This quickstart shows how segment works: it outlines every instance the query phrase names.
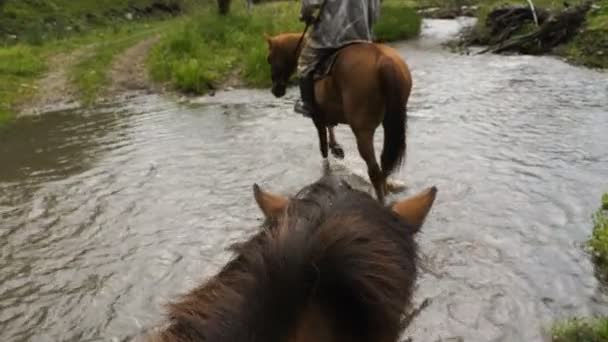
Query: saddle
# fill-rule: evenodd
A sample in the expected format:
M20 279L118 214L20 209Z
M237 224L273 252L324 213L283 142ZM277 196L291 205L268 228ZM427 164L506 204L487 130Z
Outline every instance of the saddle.
M330 75L337 58L338 53L340 52L342 48L340 48L326 57L322 59L318 64L314 71L313 75L313 79L316 81L320 80Z
M313 73L313 79L316 81L320 80L331 75L332 70L336 62L338 54L344 49L352 45L358 44L362 44L364 42L354 42L345 45L337 49L331 53L321 59L317 65Z

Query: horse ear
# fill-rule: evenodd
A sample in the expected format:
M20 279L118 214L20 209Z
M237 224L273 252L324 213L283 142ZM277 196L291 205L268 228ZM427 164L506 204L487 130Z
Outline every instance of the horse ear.
M287 206L288 200L286 197L278 195L263 191L257 184L254 184L253 189L256 202L266 218L275 218L279 216L284 210Z
M269 49L271 49L273 44L273 41L271 36L266 33L264 33L264 38L266 41L268 45Z
M434 186L423 191L416 195L393 204L392 211L394 212L415 228L415 232L418 232L422 226L426 217L430 210L434 202L438 189Z

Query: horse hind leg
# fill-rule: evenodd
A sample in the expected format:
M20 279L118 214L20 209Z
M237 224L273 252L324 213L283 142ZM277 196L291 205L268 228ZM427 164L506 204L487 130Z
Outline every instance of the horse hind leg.
M330 126L332 127L328 127L329 139L329 148L333 156L338 159L343 160L345 155L342 147L337 141L335 135L335 131L334 133L335 126Z
M353 129L353 131L356 137L357 145L360 154L363 160L366 162L368 170L368 175L373 186L379 202L384 204L385 191L386 187L384 174L381 170L376 160L373 141L374 134L374 130L367 130L360 132Z

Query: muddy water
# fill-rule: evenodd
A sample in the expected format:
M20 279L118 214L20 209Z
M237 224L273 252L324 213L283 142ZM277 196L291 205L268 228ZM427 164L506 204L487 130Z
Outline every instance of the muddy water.
M0 130L0 341L126 341L160 319L161 304L214 273L229 257L222 249L253 232L260 219L250 189L255 181L287 194L318 178L321 166L313 124L290 111L296 94L294 89L285 100L276 100L266 91L233 91L184 105L156 96L140 96L90 111L65 112L24 119ZM397 45L411 66L416 84L410 104L407 165L396 177L408 184L410 193L435 183L441 190L435 207L420 236L423 271L415 297L416 304L430 297L431 303L404 334L418 341L542 341L543 330L555 319L569 316L608 313L608 298L594 276L594 269L581 245L591 230L590 215L603 191L608 191L608 75L572 66L548 57L460 56L443 50L436 44L457 29L455 22L428 21L421 40ZM333 166L347 175L365 172L348 129L340 128L337 136L345 146L347 160ZM353 175L348 178L365 189L367 185Z

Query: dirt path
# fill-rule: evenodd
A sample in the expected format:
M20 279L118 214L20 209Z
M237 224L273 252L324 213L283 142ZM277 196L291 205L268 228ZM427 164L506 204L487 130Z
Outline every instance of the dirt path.
M128 92L139 91L150 91L157 90L149 78L146 66L146 60L152 47L159 41L159 36L154 36L145 39L124 51L115 58L109 71L110 84L103 92L103 98L109 98L116 97Z
M73 108L80 106L78 89L73 83L70 77L70 70L81 60L88 57L94 52L95 44L83 47L70 52L57 54L48 61L49 69L48 73L36 83L36 94L16 107L19 116L34 115L54 111ZM145 63L150 50L159 39L158 35L144 39L116 56L113 61L108 71L109 84L101 93L101 98L106 100L125 95L134 91L160 91L159 87L153 85L149 78Z
M80 60L91 51L91 47L86 46L67 53L61 53L51 57L48 63L49 69L48 73L40 80L36 83L36 94L26 102L17 105L17 113L21 116L38 114L63 108L79 106L77 90L70 80L69 70Z

